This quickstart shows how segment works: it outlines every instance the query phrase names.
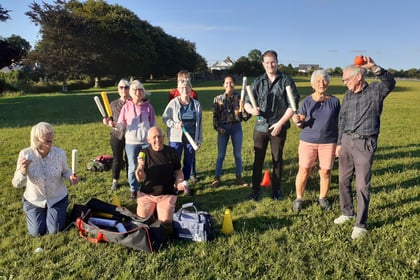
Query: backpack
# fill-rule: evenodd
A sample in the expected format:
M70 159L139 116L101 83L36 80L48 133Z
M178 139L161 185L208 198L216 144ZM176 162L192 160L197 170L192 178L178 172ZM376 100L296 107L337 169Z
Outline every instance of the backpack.
M86 169L88 171L101 172L110 170L112 166L113 158L112 156L108 155L100 155L87 164Z

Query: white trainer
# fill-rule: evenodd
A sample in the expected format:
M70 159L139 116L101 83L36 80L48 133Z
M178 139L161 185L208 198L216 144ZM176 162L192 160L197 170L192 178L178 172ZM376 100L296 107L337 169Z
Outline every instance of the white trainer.
M353 219L355 217L354 215L350 216L344 215L340 215L338 218L334 219L334 224L342 224Z
M351 238L354 240L362 236L367 233L367 230L365 228L355 227L354 226L352 233Z

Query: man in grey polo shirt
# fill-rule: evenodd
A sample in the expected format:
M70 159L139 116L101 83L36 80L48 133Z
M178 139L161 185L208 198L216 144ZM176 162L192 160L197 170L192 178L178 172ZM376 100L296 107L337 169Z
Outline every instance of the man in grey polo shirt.
M375 64L372 58L364 56L364 64L360 66L352 65L346 67L343 71L343 83L349 88L345 93L339 117L337 151L337 155L339 158L339 190L340 206L342 215L334 220L334 224L342 224L356 218L351 238L356 239L363 235L367 232L366 227L370 199L371 181L371 170L374 156L377 146L377 141L380 129L380 116L382 112L384 100L394 88L396 83L394 77L384 69ZM355 218L351 184L355 175L355 185L357 201L357 214ZM380 81L369 84L364 80L368 69L372 71Z

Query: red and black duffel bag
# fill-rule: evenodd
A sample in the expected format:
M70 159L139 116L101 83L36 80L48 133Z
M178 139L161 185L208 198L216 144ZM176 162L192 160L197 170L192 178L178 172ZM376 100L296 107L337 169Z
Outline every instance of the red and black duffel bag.
M116 206L94 198L89 201L86 205L75 205L72 214L77 216L75 223L80 236L94 243L105 242L114 242L130 248L141 250L148 252L156 252L167 242L167 236L162 225L158 220L154 221L151 218L147 219L143 219L124 207Z

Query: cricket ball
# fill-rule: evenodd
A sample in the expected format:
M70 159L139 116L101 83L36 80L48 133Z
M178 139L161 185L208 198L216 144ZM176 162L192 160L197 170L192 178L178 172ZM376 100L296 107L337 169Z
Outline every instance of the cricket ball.
M356 56L354 59L354 64L358 66L360 66L364 64L365 64L365 62L363 56Z

